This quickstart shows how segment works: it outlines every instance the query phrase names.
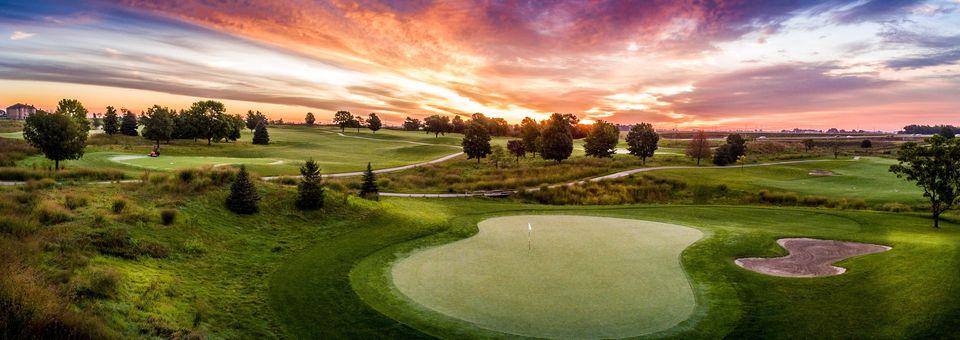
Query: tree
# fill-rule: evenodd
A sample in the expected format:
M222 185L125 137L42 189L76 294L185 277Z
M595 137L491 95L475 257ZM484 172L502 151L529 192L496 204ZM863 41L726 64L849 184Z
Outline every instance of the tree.
M28 143L42 152L46 158L55 161L55 170L59 170L59 164L61 160L78 159L83 156L86 138L86 133L82 132L76 121L70 116L54 113L50 113L40 110L27 117L24 125L23 136Z
M264 114L259 111L254 112L253 110L248 110L245 120L245 125L247 129L253 131L260 122L267 124L267 119ZM312 113L308 113L308 115L312 116Z
M250 178L244 165L241 165L236 177L231 186L230 193L226 200L226 205L229 210L238 214L252 214L259 211L259 205L260 197L254 184Z
M305 117L305 121L306 125L311 126L313 126L315 122L315 118L312 112L308 112Z
M746 152L745 140L738 134L729 134L725 143L718 148L714 154L713 163L719 166L723 166L737 162Z
M628 150L630 154L641 158L643 165L645 163L646 158L653 157L658 146L659 136L650 123L641 123L632 126L626 137L626 142L628 145Z
M424 119L424 123L423 130L430 133L434 133L436 137L447 132L450 128L449 117L437 115L433 115Z
M697 165L700 165L701 159L704 158L710 157L711 153L709 142L703 130L699 130L694 136L689 143L686 149L686 154L690 157L697 159Z
M619 139L619 130L614 124L601 120L597 120L588 134L585 139L584 148L586 155L599 158L611 157L615 152Z
M196 133L195 138L205 138L210 146L213 140L228 136L228 127L225 121L225 106L220 102L208 100L193 103L188 111L196 128Z
M559 163L563 160L569 158L573 149L573 139L571 133L571 127L566 117L558 113L554 113L547 121L542 131L541 140L541 155L544 159L553 160Z
M812 139L804 139L802 142L805 148L805 150L809 152L816 144L816 142Z
M540 124L530 117L526 117L521 121L520 136L526 152L529 152L535 155L540 151Z
M353 115L348 111L339 111L336 112L333 120L335 124L336 124L341 128L341 132L344 132L345 128L352 127Z
M124 114L121 123L120 130L121 134L129 136L138 136L138 121L136 115L132 112L125 109L120 109Z
M933 227L939 229L940 214L952 208L960 196L960 142L956 139L948 139L940 135L936 135L928 139L928 145L920 145L914 142L909 142L902 145L897 158L899 164L891 165L890 170L900 178L915 182L924 192L923 196L929 199L931 206L931 212L934 220Z
M955 130L956 129L951 126L943 126L938 134L943 137L947 139L951 139L955 138Z
M507 144L507 148L511 154L515 156L518 164L520 157L525 157L526 151L524 144L522 140L514 140L510 140Z
M458 133L463 133L464 129L465 129L466 125L465 121L463 120L461 116L457 115L452 119L451 124L451 132Z
M411 117L406 117L403 124L403 129L406 131L416 131L420 129L421 123L419 119L409 118Z
M139 122L143 125L143 129L142 134L144 138L156 141L156 145L159 149L160 141L169 141L172 136L174 128L174 114L171 109L154 105L141 115Z
M839 139L839 137L835 137L831 143L830 144L831 149L835 159L837 159L839 156L841 152L841 143Z
M172 139L192 139L196 140L197 136L197 117L189 111L181 110L174 118L174 127L172 135Z
M298 196L295 203L296 207L301 210L314 210L322 208L324 203L324 189L318 163L311 159L300 167L301 180L298 186Z
M238 114L236 115L227 115L226 117L229 124L229 133L227 137L230 141L237 141L241 136L241 132L244 126L244 119Z
M366 199L379 200L379 191L378 186L376 182L376 178L375 174L372 170L371 164L369 162L367 168L364 172L363 176L359 196Z
M119 131L120 124L119 119L117 112L115 108L111 106L106 106L106 112L103 118L103 127L104 133L111 136L115 134Z
M860 147L863 148L871 148L872 146L872 141L868 139L865 139L861 142Z
M493 146L490 154L490 161L494 164L495 168L499 168L500 163L506 160L508 156L506 150L501 146L497 145Z
M56 113L68 116L76 121L79 131L85 135L90 131L90 124L87 117L88 111L77 99L63 99L58 102Z
M269 134L267 128L265 124L261 122L255 129L252 142L254 144L261 145L265 145L269 144Z
M362 116L358 115L353 117L351 123L351 127L353 127L357 129L357 133L359 133L361 128L362 128L365 120L364 120Z
M480 122L471 120L467 125L464 131L464 136L461 144L465 153L467 154L469 160L476 158L479 165L479 163L481 158L485 158L491 151L490 140L490 136L485 126Z
M382 122L378 115L375 113L370 113L368 118L367 121L367 126L374 134L379 130L382 128Z

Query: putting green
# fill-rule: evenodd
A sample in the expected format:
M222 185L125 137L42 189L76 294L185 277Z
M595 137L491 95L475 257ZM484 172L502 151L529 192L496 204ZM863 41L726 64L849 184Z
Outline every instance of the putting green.
M473 237L448 244L418 251L395 263L391 271L393 282L399 292L418 304L451 317L467 321L481 328L522 336L557 338L613 338L637 336L665 330L688 318L695 308L694 294L678 258L684 249L702 237L699 230L676 225L628 219L561 215L498 217L479 222L479 233ZM532 224L532 231L528 250L528 223Z

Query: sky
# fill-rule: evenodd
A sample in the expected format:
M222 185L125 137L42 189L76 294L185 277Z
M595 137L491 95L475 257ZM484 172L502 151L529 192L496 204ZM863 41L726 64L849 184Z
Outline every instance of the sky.
M78 98L94 113L109 105L140 111L154 104L183 109L196 100L220 99L233 114L259 109L275 120L301 121L306 112L314 112L321 122L329 121L336 110L347 110L362 116L374 111L394 125L408 116L484 114L517 123L525 116L543 119L553 112L574 113L587 123L600 119L625 124L648 122L660 129L753 129L831 128L895 130L909 124L960 124L960 0L824 0L802 1L718 0L574 1L346 0L316 1L288 0L228 0L0 1L0 107L20 102L51 110L61 98Z

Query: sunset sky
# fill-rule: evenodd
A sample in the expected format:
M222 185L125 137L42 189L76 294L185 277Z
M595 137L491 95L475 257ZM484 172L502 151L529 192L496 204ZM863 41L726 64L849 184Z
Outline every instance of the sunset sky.
M60 98L79 98L94 113L109 105L140 111L155 103L180 109L199 99L222 99L233 114L259 109L272 117L300 121L308 110L327 122L338 109L360 114L376 112L395 125L406 116L483 113L516 122L526 115L541 119L551 112L574 113L588 120L603 119L619 123L652 122L660 129L683 128L771 129L828 127L894 130L911 123L960 124L960 0L814 1L449 1L408 0L386 1L192 1L188 0L60 1L0 1L0 107L21 102L52 109Z

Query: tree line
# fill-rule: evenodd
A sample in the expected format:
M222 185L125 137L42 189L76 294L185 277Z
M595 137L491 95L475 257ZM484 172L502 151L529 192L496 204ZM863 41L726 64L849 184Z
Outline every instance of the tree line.
M208 145L215 141L235 141L240 138L243 127L254 131L253 144L269 144L266 116L259 112L248 111L246 120L239 115L228 115L223 104L216 101L200 101L192 104L189 109L176 111L166 107L155 105L138 115L124 108L119 111L108 105L102 119L95 114L92 120L88 118L88 111L77 99L64 99L59 102L55 111L51 113L41 110L25 119L23 136L26 141L55 163L55 169L59 171L59 163L64 160L78 159L83 156L88 134L92 126L97 127L102 125L105 135L115 135L140 136L156 142L156 146L174 139L183 139L206 140Z

